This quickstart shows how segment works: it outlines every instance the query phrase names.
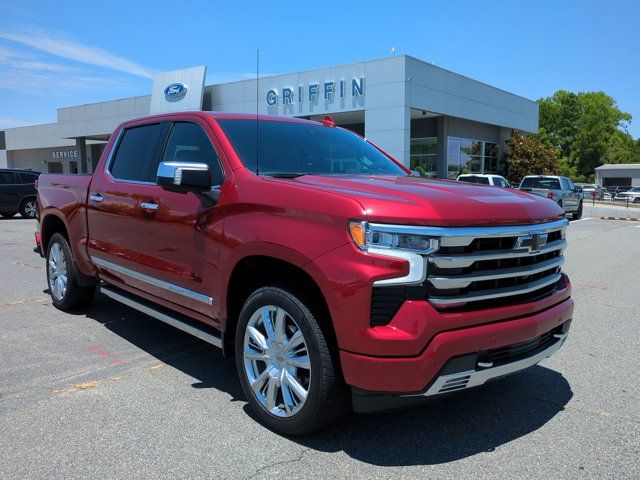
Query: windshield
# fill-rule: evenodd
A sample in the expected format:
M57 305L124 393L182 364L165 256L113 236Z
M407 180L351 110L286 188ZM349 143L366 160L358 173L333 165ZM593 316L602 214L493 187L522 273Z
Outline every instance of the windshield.
M217 119L244 165L256 173L256 152L258 155L259 173L264 175L291 174L308 174L321 175L344 174L383 175L406 175L408 174L381 152L357 135L344 129L314 124L276 121L255 121L244 119ZM256 125L260 127L256 133ZM260 146L256 150L256 143Z
M544 189L559 190L561 189L559 179L555 178L535 177L528 177L523 179L522 183L520 188L533 188Z

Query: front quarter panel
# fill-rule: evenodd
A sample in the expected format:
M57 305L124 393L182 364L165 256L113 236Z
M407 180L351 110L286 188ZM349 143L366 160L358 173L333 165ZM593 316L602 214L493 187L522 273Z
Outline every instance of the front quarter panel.
M263 178L243 169L235 172L237 183L226 208L224 231L220 253L221 275L219 298L226 298L226 287L235 266L244 258L255 255L272 257L285 261L303 269L314 259L332 250L351 242L348 231L348 218L365 219L365 212L359 203L345 196L293 183L285 179ZM226 308L221 305L221 316L226 318Z

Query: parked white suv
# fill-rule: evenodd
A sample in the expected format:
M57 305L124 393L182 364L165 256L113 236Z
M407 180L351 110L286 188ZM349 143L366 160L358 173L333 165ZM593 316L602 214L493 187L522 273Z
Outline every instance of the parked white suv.
M629 203L640 204L640 186L636 186L624 192L616 193L614 198L617 200L627 200L628 198Z
M512 188L508 181L503 177L499 175L489 174L462 174L457 177L457 181L488 185L506 188Z

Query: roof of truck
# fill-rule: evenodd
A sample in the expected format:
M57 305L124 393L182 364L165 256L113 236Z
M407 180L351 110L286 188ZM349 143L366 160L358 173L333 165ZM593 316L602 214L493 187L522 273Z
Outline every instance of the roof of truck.
M211 114L215 119L220 120L230 119L251 120L255 121L256 119L261 120L296 123L318 124L321 122L299 118L282 116L259 114L236 113L224 112L206 112Z

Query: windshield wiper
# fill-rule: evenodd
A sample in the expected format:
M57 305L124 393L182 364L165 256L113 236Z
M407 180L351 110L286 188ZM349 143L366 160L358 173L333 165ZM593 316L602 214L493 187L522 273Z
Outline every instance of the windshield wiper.
M307 175L307 173L301 172L268 172L264 173L260 172L264 176L268 176L276 178L296 178L302 176Z

